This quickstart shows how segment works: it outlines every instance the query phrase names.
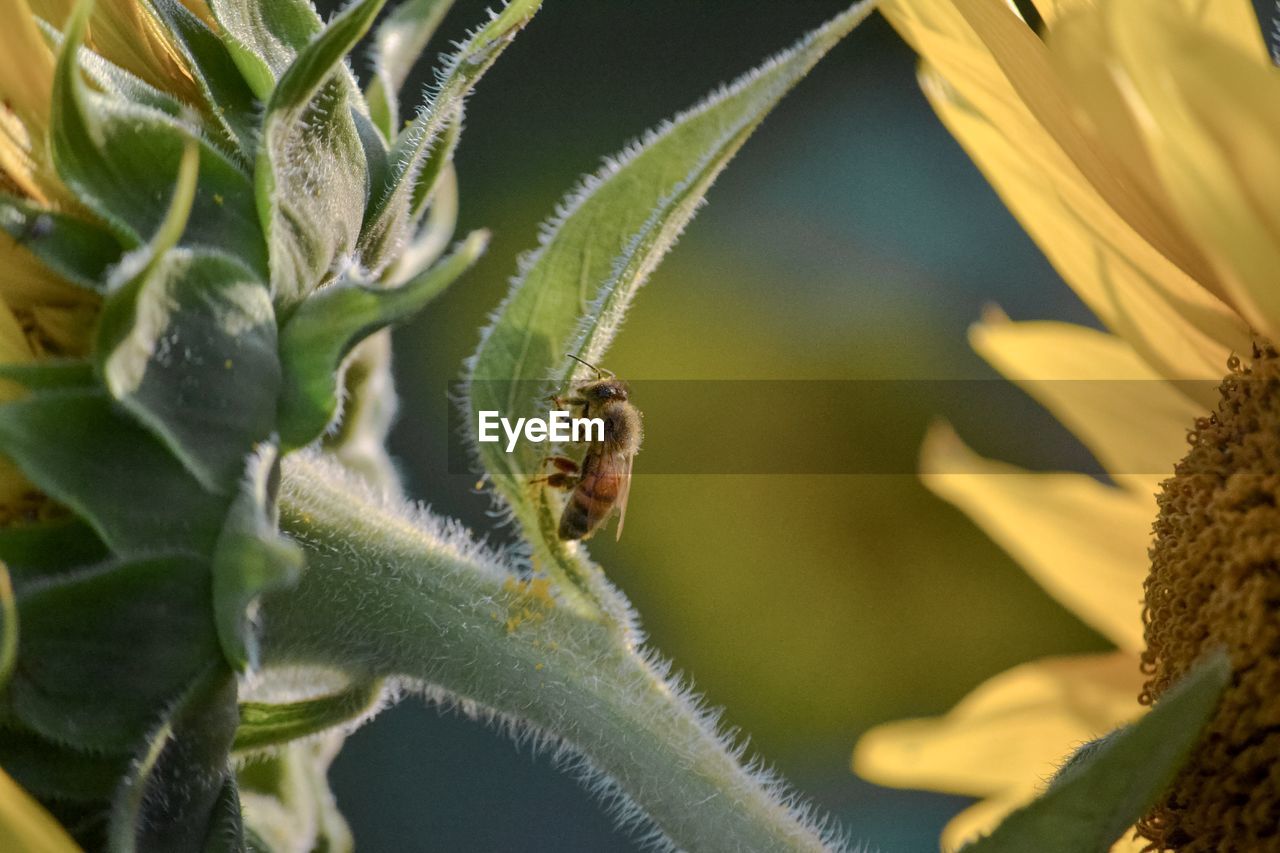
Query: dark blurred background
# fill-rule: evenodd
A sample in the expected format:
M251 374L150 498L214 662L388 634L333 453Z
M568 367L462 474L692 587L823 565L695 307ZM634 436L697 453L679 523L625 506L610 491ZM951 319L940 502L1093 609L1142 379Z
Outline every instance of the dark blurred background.
M916 86L911 54L877 17L837 48L768 119L710 193L709 203L641 295L606 365L633 379L898 380L900 400L860 399L854 383L815 425L804 407L776 406L767 412L708 410L704 433L686 438L724 449L767 428L780 442L876 443L869 451L911 458L930 419L946 416L978 450L1037 468L1073 464L1082 456L1063 431L1025 399L985 406L935 380L994 379L965 343L966 328L991 301L1016 318L1089 319L933 116ZM640 455L624 541L599 536L591 550L637 607L653 643L751 738L753 748L874 851L935 851L938 830L965 799L882 789L854 778L848 764L858 734L880 721L942 712L986 676L1040 654L1104 648L1104 642L1051 601L955 510L930 496L912 475L646 475ZM518 253L535 245L538 224L579 176L650 126L779 50L842 8L841 0L547 0L547 5L485 79L471 102L457 164L462 196L460 232L485 225L495 232L489 255L417 322L396 332L396 370L404 407L391 441L412 495L482 531L493 530L485 499L470 491L476 476L448 472L447 382L457 378L487 314L503 296ZM476 723L408 701L353 735L330 774L361 851L629 851L636 847L568 777ZM448 18L436 49L484 19L484 3L458 2Z

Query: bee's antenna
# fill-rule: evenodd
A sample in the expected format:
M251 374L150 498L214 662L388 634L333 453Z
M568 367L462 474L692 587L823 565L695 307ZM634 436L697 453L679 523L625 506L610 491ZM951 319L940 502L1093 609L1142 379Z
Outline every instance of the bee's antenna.
M596 372L598 379L606 375L612 378L616 378L616 374L611 371L597 367L597 366L586 361L573 354L567 354L568 357L588 367Z

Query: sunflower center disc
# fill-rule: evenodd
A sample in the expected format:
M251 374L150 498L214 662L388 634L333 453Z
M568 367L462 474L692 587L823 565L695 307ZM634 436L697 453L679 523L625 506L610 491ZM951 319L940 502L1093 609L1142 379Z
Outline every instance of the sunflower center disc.
M1198 420L1188 438L1191 449L1175 468L1175 475L1163 483L1151 551L1151 571L1145 585L1143 672L1148 676L1140 701L1153 703L1207 651L1220 645L1229 651L1235 676L1196 750L1164 798L1139 824L1139 832L1159 850L1207 851L1280 851L1280 360L1274 347L1258 346L1248 368L1233 357L1215 414Z

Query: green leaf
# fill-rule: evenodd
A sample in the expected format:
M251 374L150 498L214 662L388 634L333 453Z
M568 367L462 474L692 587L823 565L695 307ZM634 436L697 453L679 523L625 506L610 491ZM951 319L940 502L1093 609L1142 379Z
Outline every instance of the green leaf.
M128 765L128 753L107 754L78 751L43 738L27 729L4 724L0 728L0 766L30 793L46 801L56 800L106 804Z
M75 57L83 38L87 7L81 2L70 21L55 73L50 138L54 163L62 180L130 247L139 246L157 231L167 211L156 199L168 199L187 144L194 138L199 150L199 184L181 245L236 252L236 256L265 280L266 258L249 176L219 150L200 137L198 129L163 113L88 91L80 79Z
M254 93L240 74L226 45L203 21L178 0L149 0L151 7L166 26L174 42L185 54L186 64L205 99L205 110L219 126L225 139L232 144L242 158L249 160L255 149L259 115Z
M397 259L382 273L382 281L394 286L420 273L434 263L448 246L457 224L458 208L458 191L456 173L451 163L443 162L439 175L422 201L429 203L414 235L400 250ZM452 145L448 136L441 144ZM420 216L415 207L415 221ZM428 170L434 164L428 163Z
M350 109L350 96L354 91L341 60L367 30L385 0L362 0L339 15L317 38L302 49L281 76L268 105L255 173L257 207L268 237L273 298L292 305L325 281L341 265L350 261L360 229L359 214L367 204L369 181L364 147Z
M207 560L188 556L169 556L107 563L23 592L18 603L22 634L20 662L8 689L14 717L41 735L78 748L117 751L146 736L162 708L174 701L211 662L221 660L212 618L211 579Z
M326 731L350 722L373 712L381 701L383 682L379 680L358 683L336 693L292 703L274 703L246 702L240 706L240 726L236 734L234 749L239 752L249 752L279 745Z
M89 389L98 387L92 363L86 360L72 359L51 359L42 361L0 364L0 379L10 380L32 391L64 389Z
M252 615L258 598L264 591L293 584L301 573L303 557L297 546L278 532L275 500L279 477L278 450L272 445L264 443L250 459L240 493L233 503L215 551L213 566L213 581L215 616L219 639L225 656L234 669L257 668L257 654Z
M104 287L108 268L120 259L123 248L111 234L97 225L71 215L42 208L28 201L0 192L0 227L56 272L78 285L99 291Z
M344 10L312 41L305 46L285 69L272 93L268 108L268 120L271 113L284 110L298 111L315 97L324 83L336 72L341 72L343 60L365 34L386 0L360 0Z
M230 774L224 782L213 807L205 837L202 853L244 853L248 849L244 821L243 809L241 804L236 780Z
M332 286L312 296L300 305L281 332L280 351L284 374L278 424L283 445L286 450L306 445L321 434L335 416L338 406L339 368L346 355L361 340L381 328L410 318L470 267L484 251L489 237L486 231L473 232L451 256L397 288L389 289L350 283Z
M513 0L498 15L474 33L446 63L436 95L392 145L390 173L384 189L371 200L360 242L362 259L366 267L377 272L390 261L412 228L415 208L420 209L420 178L434 182L456 143L465 99L489 68L540 8L542 0ZM427 168L434 157L437 162L431 170Z
M0 560L7 564L14 583L20 589L29 582L100 562L109 556L105 547L89 526L79 519L63 519L55 521L0 528Z
M241 827L228 755L237 722L236 682L233 674L220 663L191 678L189 687L164 716L164 722L150 734L147 744L117 794L111 816L110 849L115 853L216 850L241 848Z
M452 169L453 157L460 139L463 117L459 114L452 124L445 129L443 137L432 147L431 154L425 162L416 183L411 216L414 222L418 222L429 204L435 199L438 189L446 179L444 175Z
M519 272L468 366L468 423L474 426L479 410L496 410L509 419L544 414L543 395L563 388L574 373L568 354L598 362L621 322L634 295L696 211L713 180L754 129L789 89L828 51L871 12L871 3L862 1L813 32L800 43L649 135L639 145L611 160L563 203L562 212L547 225L541 246L523 260ZM540 461L541 450L526 443L509 454L498 444L476 443L478 455L494 484L533 537L558 549L546 490L531 490L527 485ZM548 375L561 377L555 384L546 382Z
M1217 706L1219 696L1231 678L1231 666L1225 652L1216 652L1196 666L1184 679L1167 692L1145 718L1113 734L1068 765L1051 784L1047 792L1032 803L1012 813L991 835L963 848L966 853L1019 853L1032 850L1042 853L1104 853L1145 812L1176 775Z
M389 153L386 143L381 134L368 117L356 110L352 110L351 115L364 152L370 187L382 186L386 183L389 167Z
M265 102L269 99L276 82L297 55L323 27L322 20L307 0L274 0L265 3L254 0L209 0L208 4L220 28L223 41L246 82L257 98Z
M375 490L389 496L402 494L403 490L399 474L387 450L386 444L398 407L391 364L392 345L388 329L373 334L361 341L343 361L341 369L341 416L326 430L319 443L324 452L348 469L359 474Z
M122 100L176 117L183 113L183 104L167 92L163 92L141 79L131 72L109 61L91 49L86 47L78 52L78 61L84 75L96 89ZM60 52L63 44L63 34L46 21L37 18L37 25L50 48L56 54Z
M280 376L274 308L264 285L234 259L218 254L177 249L167 252L130 285L126 285L104 308L98 339L98 356L107 389L138 419L155 432L209 491L230 494L254 445L269 435L274 426Z
M187 144L168 211L150 244L128 256L112 276L96 334L95 358L107 388L121 403L165 442L209 491L229 495L254 444L269 435L274 425L280 371L276 350L277 330L272 303L265 286L233 258L219 253L169 249L182 235L196 191L198 158L195 144Z
M369 230L369 240L364 249L364 259L380 270L379 279L392 283L404 280L411 271L420 271L432 262L447 245L456 225L457 199L456 179L452 164L462 130L462 116L459 112L454 121L435 139L424 153L420 171L413 180L411 196L406 201L403 197L393 200L394 219L384 215L386 229L378 232L375 227ZM378 266L383 260L389 264L384 267Z
M339 812L327 779L327 770L343 742L342 732L330 731L324 735L293 743L267 754L254 756L252 761L242 765L238 775L247 833L254 835L251 849L262 852L299 850L320 851L327 853L353 853L354 844L350 831Z
M130 419L114 410L105 392L86 390L48 391L0 406L0 447L40 489L84 518L115 553L126 555L152 552L168 548L185 548L209 554L219 532L228 501L206 491L155 437Z
M370 82L365 95L373 122L388 141L395 139L399 131L399 93L410 71L452 4L454 0L403 0L377 28L374 39L373 60L374 77Z

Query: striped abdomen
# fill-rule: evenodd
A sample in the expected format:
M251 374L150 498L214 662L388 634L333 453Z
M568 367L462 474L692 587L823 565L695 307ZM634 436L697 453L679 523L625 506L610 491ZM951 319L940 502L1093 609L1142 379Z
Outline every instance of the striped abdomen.
M624 488L628 469L628 454L615 452L591 452L584 458L579 481L571 494L561 517L558 534L562 540L575 540L589 537L609 516Z

